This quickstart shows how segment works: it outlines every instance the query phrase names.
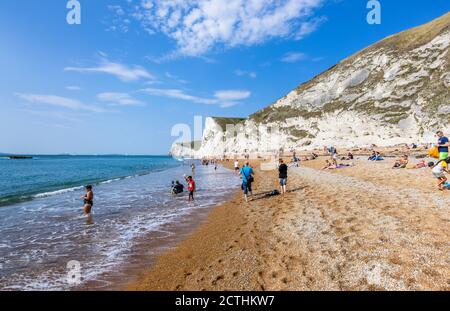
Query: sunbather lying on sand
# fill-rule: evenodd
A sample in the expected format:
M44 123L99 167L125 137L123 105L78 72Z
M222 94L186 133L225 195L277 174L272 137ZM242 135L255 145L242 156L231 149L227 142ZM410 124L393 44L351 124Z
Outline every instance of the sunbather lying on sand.
M345 164L342 163L337 165L334 164L328 160L326 160L326 164L325 165L322 169L323 170L327 170L338 169L347 167L351 167L355 165L353 163Z
M403 155L403 156L396 160L394 166L391 168L406 168L409 162L408 157L407 155Z
M427 167L427 162L426 164L425 160L421 160L420 162L412 166L406 168L409 169L419 169Z
M350 163L346 164L343 163L339 164L338 164L336 168L338 169L340 168L353 167L354 165L354 163Z
M342 157L341 160L353 160L354 158L353 154L350 152L346 157Z
M328 160L325 161L325 166L321 169L323 170L336 169L336 166L333 164Z
M384 159L379 152L375 151L373 151L371 156L368 159L368 160L373 161L380 161L384 160Z

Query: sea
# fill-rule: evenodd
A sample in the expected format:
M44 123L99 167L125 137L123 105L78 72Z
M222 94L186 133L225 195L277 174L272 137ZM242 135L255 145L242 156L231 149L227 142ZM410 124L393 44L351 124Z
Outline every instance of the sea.
M134 273L148 267L159 253L172 247L202 221L212 207L228 199L239 186L239 178L230 171L220 166L204 166L192 160L178 160L165 156L53 156L35 155L30 159L12 160L6 157L0 158L0 290L101 290L118 289L132 278ZM195 202L189 202L186 193L173 197L170 192L172 181L178 180L184 183L184 175L193 175L198 189ZM95 198L91 217L86 217L82 212L84 188L88 184L93 185ZM194 173L191 168L193 162L196 166Z

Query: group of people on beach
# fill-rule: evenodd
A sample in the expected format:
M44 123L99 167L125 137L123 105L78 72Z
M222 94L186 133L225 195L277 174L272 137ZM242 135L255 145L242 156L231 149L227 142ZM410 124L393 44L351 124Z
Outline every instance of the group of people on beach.
M194 201L194 193L196 190L196 183L193 178L192 176L188 176L184 175L184 178L187 185L188 193L188 201ZM178 181L172 182L172 187L171 191L172 195L178 195L184 192L184 185L182 184L177 180Z
M347 163L338 163L338 159L339 155L337 150L335 147L331 146L332 147L324 147L324 149L325 153L329 155L330 159L325 161L325 164L323 168L322 166L322 170L331 170L343 168L350 167L354 166L353 162ZM346 156L343 156L339 159L342 161L349 161L354 159L354 157L353 153L349 152Z
M438 162L431 161L427 163L423 160L417 164L409 168L423 168L428 166L431 170L434 177L438 179L438 186L439 190L450 189L450 184L445 174L450 174L450 170L448 166L450 162L449 151L450 143L448 138L444 135L443 131L438 131L436 134L438 138L437 144L430 151L429 155L438 159ZM234 166L234 170L242 179L241 189L243 190L245 200L247 203L250 195L253 199L253 194L252 185L255 179L255 172L246 155L246 163L241 168L239 161L235 159ZM338 163L338 153L336 147L324 147L324 150L329 154L330 159L325 161L325 165L321 170L328 170L354 166L354 163ZM281 158L278 164L278 175L280 191L274 190L271 195L285 194L287 190L288 167ZM86 194L80 198L84 201L83 210L85 215L90 215L94 202L94 194L92 185L85 186ZM189 194L188 201L194 201L194 194L196 190L196 183L193 177L196 169L194 162L191 166L192 175L188 176L184 175L185 180ZM395 161L393 168L408 168L409 158L406 154ZM184 192L185 186L178 181L172 181L171 194L178 195ZM368 160L373 161L383 161L384 159L380 152L374 150ZM213 165L216 171L218 166L218 161L214 160L204 160L201 162L203 166ZM292 165L297 166L302 159L296 156L294 151L293 156ZM350 151L346 157L342 157L341 160L353 160L354 156ZM313 152L311 158L306 157L303 161L316 159L319 156ZM413 149L418 148L415 144Z
M188 193L188 201L195 201L194 194L197 190L196 183L194 179L195 174L196 170L196 166L195 163L190 164L192 175L188 176L184 175L184 178L187 185ZM172 181L171 193L176 196L184 192L185 186L181 182L177 180L178 181ZM213 166L215 171L218 169L219 161L215 159L204 159L200 162L202 166Z
M235 172L238 173L242 180L241 188L243 192L245 201L248 202L249 198L249 194L253 198L253 194L252 185L255 180L255 172L249 161L246 161L244 165L241 168L239 161L235 159L234 166ZM278 168L278 176L280 188L280 191L276 190L272 191L269 195L272 196L281 194L282 195L286 193L287 191L288 166L285 164L283 159L279 159Z
M443 131L438 131L436 134L438 138L437 144L435 148L437 148L437 153L436 155L438 159L436 163L432 161L428 162L428 166L431 170L434 177L438 179L438 186L439 190L443 190L450 189L450 184L445 174L445 173L450 174L448 166L450 162L449 151L450 143L448 138L444 135ZM432 153L432 151L429 152Z
M443 131L440 130L435 133L438 139L436 144L429 150L429 156L433 158L438 158L437 162L431 161L427 163L423 160L416 164L408 166L410 162L407 154L402 155L394 161L393 169L419 169L427 167L431 169L433 176L438 179L438 186L439 190L443 190L450 189L450 184L445 174L450 174L450 170L448 164L450 163L449 150L450 145L448 137L445 136ZM352 163L348 164L337 164L336 158L337 150L333 147L324 149L331 155L331 160L327 160L323 170L352 166ZM384 158L379 151L373 150L368 159L370 161L383 161ZM407 149L416 149L419 147L415 144L411 144L413 145ZM353 159L353 155L350 157L344 160Z

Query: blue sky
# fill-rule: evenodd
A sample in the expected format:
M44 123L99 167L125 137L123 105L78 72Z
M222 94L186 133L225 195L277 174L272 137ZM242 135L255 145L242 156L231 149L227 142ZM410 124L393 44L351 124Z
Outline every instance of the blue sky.
M155 1L147 0L81 0L81 25L68 25L66 21L66 0L17 0L0 2L0 133L0 152L26 153L123 154L166 154L175 138L171 136L171 128L178 123L193 124L194 116L212 116L245 117L277 100L294 88L359 50L389 35L427 22L448 12L450 8L449 0L380 0L382 8L382 24L370 26L366 21L366 0L209 0L202 1L180 0Z

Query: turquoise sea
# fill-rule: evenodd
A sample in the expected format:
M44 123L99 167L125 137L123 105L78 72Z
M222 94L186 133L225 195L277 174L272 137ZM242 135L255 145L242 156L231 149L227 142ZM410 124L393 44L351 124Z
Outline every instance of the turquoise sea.
M145 258L144 254L152 254L165 248L167 237L172 237L180 231L180 226L186 226L186 219L196 224L196 215L207 212L209 208L226 199L239 187L239 177L220 166L217 171L211 166L202 166L196 162L195 178L198 189L195 203L188 203L186 193L173 198L170 192L171 181L176 180L184 181L182 176L192 174L190 166L192 162L181 162L165 156L46 156L34 155L33 159L19 160L0 158L0 290L67 290L79 288L88 288L95 283L95 289L108 289L114 286L110 283L113 276L126 268L133 258ZM82 214L83 201L79 198L84 194L85 184L93 184L95 196L92 217L88 218ZM68 265L72 261L79 262L81 271L81 283L74 284L68 281Z
M87 184L96 184L110 180L145 174L182 165L171 157L159 156L55 156L35 155L29 160L11 160L6 157L0 158L0 205L7 205L33 199L39 197L51 195L60 192L71 191Z

